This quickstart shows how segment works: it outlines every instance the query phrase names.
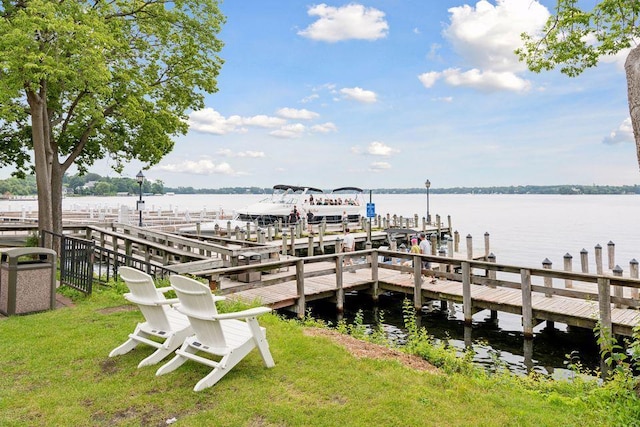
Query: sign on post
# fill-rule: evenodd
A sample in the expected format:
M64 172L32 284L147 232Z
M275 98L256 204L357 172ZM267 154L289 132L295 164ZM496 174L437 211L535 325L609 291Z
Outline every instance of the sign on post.
M376 214L375 213L375 204L373 203L367 203L366 208L366 214L367 218L375 218Z

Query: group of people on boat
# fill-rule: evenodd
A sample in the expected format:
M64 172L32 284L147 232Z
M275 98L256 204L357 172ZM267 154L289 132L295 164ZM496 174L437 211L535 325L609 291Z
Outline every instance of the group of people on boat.
M327 198L321 199L323 198L314 199L313 194L310 194L309 199L304 201L309 203L311 205L345 205L358 206L359 204L356 200L349 198L341 199L343 198L337 198L333 199L331 198Z

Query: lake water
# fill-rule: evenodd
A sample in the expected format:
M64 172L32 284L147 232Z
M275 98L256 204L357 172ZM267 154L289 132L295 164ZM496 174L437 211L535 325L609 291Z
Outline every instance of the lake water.
M594 247L599 244L602 248L606 267L606 252L609 241L615 243L616 262L628 276L629 261L640 258L640 232L637 224L640 218L640 197L636 195L454 195L430 194L429 205L432 218L438 213L445 224L448 214L452 219L453 229L460 233L462 251L466 235L471 235L476 249L483 249L485 232L490 234L491 250L496 256L498 262L528 267L540 267L545 257L552 261L554 268L562 269L564 256L568 253L573 256L574 271L579 269L581 249L585 249L589 252L590 270L595 272ZM532 354L525 352L519 316L500 314L497 325L483 311L475 316L473 330L464 329L460 307L452 318L438 310L423 314L421 320L431 334L462 350L471 341L476 352L476 361L487 366L495 359L499 359L515 372L524 372L533 369L543 373L565 376L565 355L571 354L587 366L594 368L598 366L597 347L591 333L579 330L570 330L556 323L557 330L552 331L536 328ZM176 195L172 196L144 196L148 210L171 209L192 214L205 210L209 213L222 210L226 214L265 197L260 195ZM376 207L376 213L381 215L426 216L426 194L374 194L372 200ZM63 209L116 209L123 204L134 210L137 197L85 197L64 199ZM401 335L401 301L392 297L383 297L380 304L390 331ZM0 201L0 211L34 210L36 201ZM352 317L358 308L367 308L367 303L354 294L345 303L346 317ZM374 322L373 313L367 311L365 321Z

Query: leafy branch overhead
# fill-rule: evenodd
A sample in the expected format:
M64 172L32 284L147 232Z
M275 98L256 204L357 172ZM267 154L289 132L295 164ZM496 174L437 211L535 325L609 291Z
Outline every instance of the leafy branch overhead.
M529 69L535 72L550 70L559 67L561 72L571 77L581 74L585 69L596 66L601 58L621 54L626 56L625 70L626 74L629 106L637 151L638 162L640 166L640 53L636 42L640 39L640 2L634 1L606 0L597 2L590 11L581 9L577 0L558 0L556 6L554 15L550 16L543 30L538 34L522 34L524 46L516 51L521 61L525 61Z
M215 92L222 61L218 55L223 45L217 37L224 19L215 0L146 1L126 0L116 2L31 0L27 2L5 0L0 5L0 160L0 164L14 166L19 173L35 170L38 183L38 193L44 200L38 210L55 211L63 174L74 164L83 173L98 159L109 157L117 171L122 170L123 164L135 158L148 165L156 164L173 149L175 137L187 132L186 118L190 111L204 107L204 94ZM53 199L48 203L46 193L53 194Z

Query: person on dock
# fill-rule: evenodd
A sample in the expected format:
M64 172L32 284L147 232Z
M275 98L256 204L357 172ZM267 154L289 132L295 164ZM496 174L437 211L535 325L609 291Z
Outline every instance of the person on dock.
M424 233L420 233L419 237L420 237L419 247L420 249L420 253L430 255L431 253L431 244L429 238ZM423 262L423 268L426 269L430 269L430 262L425 260Z
M354 237L350 233L350 229L346 227L345 232L343 239L343 243L342 241L343 249L342 247L343 252L353 252L355 245L355 241ZM350 266L354 266L353 261L351 257L345 257L345 266L349 265ZM355 273L352 269L351 271Z
M314 216L313 211L312 213L309 209L307 212L307 225L308 233L312 235L313 233L313 228L312 223Z

